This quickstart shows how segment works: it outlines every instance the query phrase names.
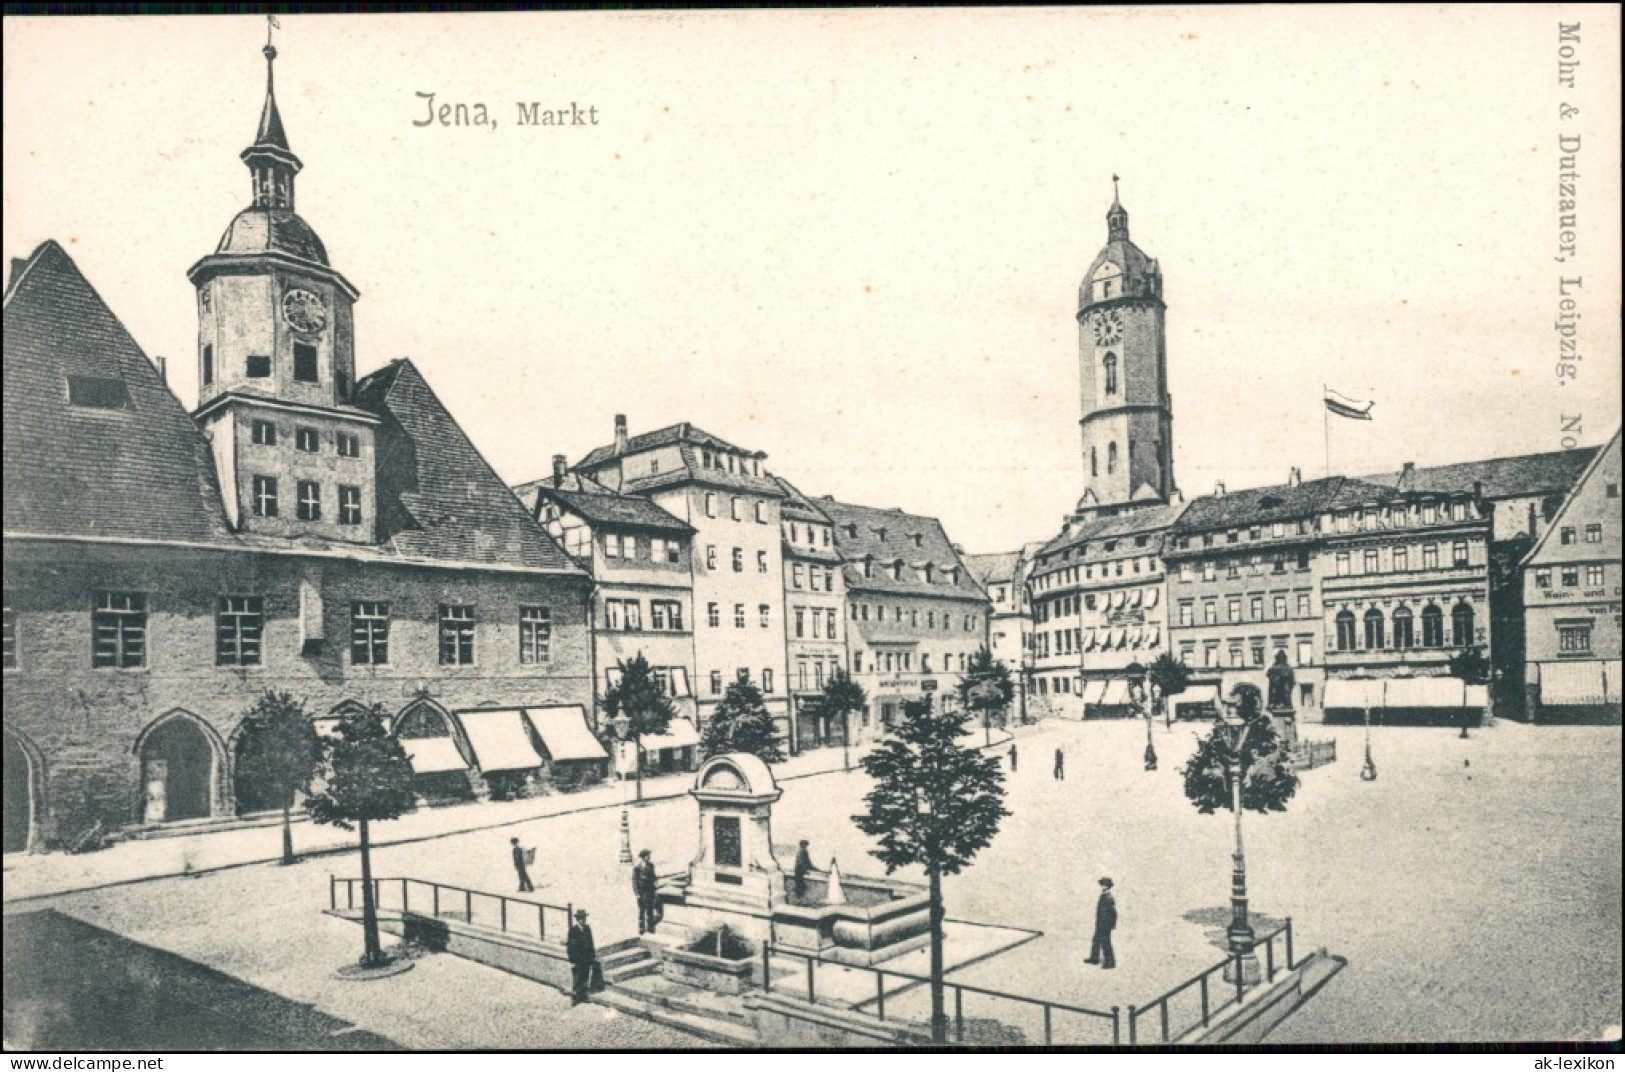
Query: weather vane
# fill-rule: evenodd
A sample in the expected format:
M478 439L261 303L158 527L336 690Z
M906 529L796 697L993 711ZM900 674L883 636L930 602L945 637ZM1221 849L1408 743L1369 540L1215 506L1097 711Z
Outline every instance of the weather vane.
M274 53L274 47L272 39L273 30L280 28L280 23L274 14L266 14L267 26L267 40L265 50L269 53Z

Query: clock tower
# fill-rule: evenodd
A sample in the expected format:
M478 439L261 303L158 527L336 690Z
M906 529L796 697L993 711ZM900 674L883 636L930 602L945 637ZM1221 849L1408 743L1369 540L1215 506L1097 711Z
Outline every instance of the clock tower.
M311 227L295 212L294 180L303 165L290 149L274 93L275 48L268 42L263 50L267 65L266 95L254 143L240 154L251 175L252 202L231 221L214 253L197 262L187 273L197 292L199 407L194 414L211 441L228 515L240 530L276 536L372 543L375 534L374 415L350 403L355 381L353 304L360 292L330 265L325 247Z
M1166 387L1165 316L1160 266L1130 241L1128 214L1117 199L1114 175L1114 199L1107 214L1107 241L1084 275L1078 298L1079 351L1084 492L1076 508L1077 519L1084 520L1169 501L1177 493L1172 471L1171 400Z

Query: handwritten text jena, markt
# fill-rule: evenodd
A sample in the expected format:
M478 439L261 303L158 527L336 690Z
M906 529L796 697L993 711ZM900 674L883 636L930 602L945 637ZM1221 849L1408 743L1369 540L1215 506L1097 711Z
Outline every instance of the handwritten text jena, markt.
M417 95L426 111L422 118L412 120L414 127L482 127L494 130L499 123L485 103L437 102L435 93L417 91ZM516 102L518 125L542 127L579 127L596 126L600 123L597 105L582 106L575 101L547 108L542 102Z

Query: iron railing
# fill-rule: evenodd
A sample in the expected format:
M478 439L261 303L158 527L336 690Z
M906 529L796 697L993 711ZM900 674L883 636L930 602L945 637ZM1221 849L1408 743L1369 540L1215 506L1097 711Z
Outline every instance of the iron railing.
M566 935L573 915L573 904L560 906L424 880L407 878L373 878L374 902L379 910L461 920L471 925L523 937L546 940L549 933L549 915L553 917L552 933L560 940ZM335 910L360 908L363 897L362 879L330 876L330 909Z
M1243 1001L1248 987L1240 953L1232 955L1141 1006L1128 1005L1128 1045L1140 1044L1140 1020L1156 1010L1161 1041L1164 1045L1198 1027L1207 1028L1216 1014ZM1296 969L1291 916L1268 934L1256 939L1252 948L1255 955L1261 948L1264 955L1259 981L1251 985L1252 989L1269 985L1283 968L1277 965L1276 940L1282 938L1284 946L1284 971ZM1170 1004L1193 987L1197 988L1199 1012L1191 1008L1192 1015L1171 1021ZM1234 982L1221 979L1218 988L1218 1004L1213 1004L1211 977L1228 969L1233 970Z
M1008 1029L1027 1023L1037 1035L1041 1029L1043 1045L1106 1045L1106 1024L1110 1027L1109 1045L1121 1044L1121 1019L1119 1007L1104 1011L1014 994L944 979L945 1001L951 1001L951 1013L946 1012L954 1041L999 1045L1020 1044L1027 1034L1012 1038ZM930 978L892 970L842 964L813 955L762 944L762 989L774 992L773 959L788 958L801 962L800 970L791 969L797 982L777 985L780 991L804 997L811 1004L821 1003L860 1012L872 1012L880 1021L888 1021L888 1000L891 1004L890 1020L929 1029L929 1005L926 1009L924 1025L913 1015L898 1016L899 1006L931 985ZM1024 1015L999 1017L993 1027L985 1026L974 1014L1000 1002L1019 1007ZM826 987L819 987L819 970L842 973L841 986L826 978ZM851 985L853 978L871 977L868 982ZM973 999L970 1016L966 1014L967 994ZM1086 1024L1082 1036L1068 1029ZM1057 1044L1057 1032L1067 1035ZM833 991L839 988L846 992L838 997Z
M1312 769L1335 762L1337 758L1336 739L1321 741L1301 741L1294 751L1294 759L1297 765L1305 769Z

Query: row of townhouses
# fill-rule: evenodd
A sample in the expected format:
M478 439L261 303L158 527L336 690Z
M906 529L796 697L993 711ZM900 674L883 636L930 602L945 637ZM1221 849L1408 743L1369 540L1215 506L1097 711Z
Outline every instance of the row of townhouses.
M519 489L505 486L409 359L358 378L353 307L359 295L294 206L300 161L290 148L270 79L276 51L267 45L267 94L254 142L240 155L251 176L251 200L188 275L196 296L199 404L190 412L169 387L163 360L146 355L60 245L49 241L12 266L4 297L4 529L5 851L90 844L104 837L216 822L278 805L237 762L244 713L270 688L299 697L323 733L348 713L381 704L409 756L425 800L510 796L546 778L562 785L603 776L610 762L598 704L622 660L643 654L678 705L680 718L648 750L654 768L688 767L702 728L730 681L747 678L760 689L791 751L878 735L906 699L944 691L988 633L987 597L935 519L807 497L765 467L766 457L686 424L632 437L617 417L613 441ZM874 700L849 726L810 716L808 704L836 670L850 670Z

